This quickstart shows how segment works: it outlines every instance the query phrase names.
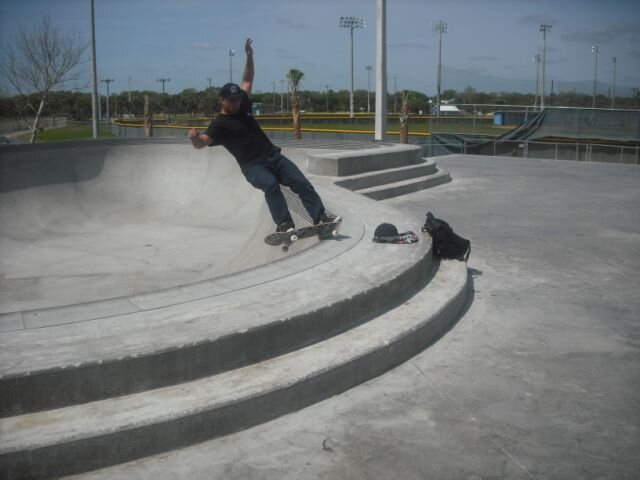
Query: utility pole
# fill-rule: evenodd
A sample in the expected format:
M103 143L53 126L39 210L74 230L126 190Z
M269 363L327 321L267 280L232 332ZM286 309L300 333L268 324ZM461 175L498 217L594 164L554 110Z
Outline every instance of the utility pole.
M386 119L387 99L387 91L386 36L386 0L377 0L376 11L377 9L376 24L376 86L375 109L375 141L383 141L386 130L387 123Z
M373 70L373 66L369 65L368 64L365 68L367 72L367 113L370 113L370 75Z
M229 77L229 82L231 83L233 82L232 77L232 59L235 55L235 51L232 49L230 49L228 53L229 55L230 66Z
M276 104L276 99L275 101L276 95L276 83L275 81L271 81L273 89L272 98L272 104L273 112L275 112Z
M329 111L329 91L330 85L326 84L328 85L325 85L326 91L326 106L327 114Z
M161 78L157 79L157 82L161 82L162 84L162 94L166 93L165 92L165 83L170 82L170 79L168 78Z
M598 45L593 45L592 48L592 54L594 54L594 78L593 89L592 108L596 108L597 83L597 69L599 49Z
M544 109L545 103L545 83L546 79L545 75L546 71L546 34L551 31L552 25L542 24L540 26L540 31L543 32L543 43L542 66L541 93L541 108Z
M107 119L107 123L110 124L110 112L109 103L110 95L109 84L113 82L115 80L113 79L103 79L102 78L101 83L105 83L107 88L107 98L106 107Z
M94 0L90 0L90 13L91 43L92 82L92 114L93 136L94 139L99 138L98 114L98 97L96 57L95 34Z
M613 56L615 57L612 57L613 69L613 75L612 92L611 105L611 109L615 109L615 100L616 92L615 94L616 78L617 57Z
M280 111L283 112L284 110L284 92L283 94L284 86L286 80L282 79L280 80L281 88L281 94Z
M533 62L535 62L536 66L536 82L534 102L534 111L538 104L538 99L540 91L539 83L540 77L540 68L541 56L540 54L536 54L533 58Z

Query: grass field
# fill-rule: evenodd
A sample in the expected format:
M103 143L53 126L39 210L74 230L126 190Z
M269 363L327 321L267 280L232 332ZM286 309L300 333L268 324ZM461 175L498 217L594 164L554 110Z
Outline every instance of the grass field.
M90 139L93 137L93 128L91 124L86 125L75 125L58 128L52 128L38 134L36 138L36 143L38 143ZM105 125L100 125L100 138L107 138L112 137L111 131L109 127ZM26 134L18 137L18 140L22 142L28 143L30 139L30 134Z
M441 122L435 121L429 122L423 119L414 119L409 126L409 133L421 133L430 132L434 133L473 134L500 136L514 127L495 126L486 122L478 122L474 125L470 119L465 119L461 121L453 121L449 119ZM80 124L57 128L48 129L38 135L36 142L39 143L91 139L93 135L91 124ZM348 120L342 121L338 120L329 122L316 120L309 118L305 119L303 115L302 122L302 128L316 128L326 130L343 130L374 131L374 123L369 121L352 123ZM291 128L291 122L281 120L275 121L258 117L261 126L265 128ZM109 127L105 125L100 125L100 138L109 138L113 136ZM399 123L393 120L388 122L387 131L397 132L399 128ZM18 137L19 141L27 143L30 138L29 133ZM172 123L181 123L179 119L174 119ZM204 121L203 125L209 123Z

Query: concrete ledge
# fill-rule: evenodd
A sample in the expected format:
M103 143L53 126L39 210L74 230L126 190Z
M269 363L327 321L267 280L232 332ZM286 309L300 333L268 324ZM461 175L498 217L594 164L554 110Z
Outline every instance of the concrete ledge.
M202 380L181 385L74 407L0 420L3 443L0 449L0 466L8 479L60 476L99 468L174 449L239 430L277 417L344 391L400 364L426 347L451 326L464 307L469 285L465 263L444 261L428 286L398 308L345 333L309 347L254 365Z
M360 174L375 171L417 164L421 161L422 148L419 146L398 144L353 152L336 152L308 155L307 159L309 172L313 174L336 177Z
M432 159L422 159L421 163L413 165L400 167L396 168L350 176L336 181L336 184L354 191L386 184L434 174L438 171L435 161Z

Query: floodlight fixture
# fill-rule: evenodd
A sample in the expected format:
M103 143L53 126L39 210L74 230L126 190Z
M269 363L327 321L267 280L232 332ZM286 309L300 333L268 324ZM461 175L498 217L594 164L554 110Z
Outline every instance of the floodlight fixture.
M361 17L351 16L341 16L340 19L340 28L361 29L366 28L366 22L365 18Z

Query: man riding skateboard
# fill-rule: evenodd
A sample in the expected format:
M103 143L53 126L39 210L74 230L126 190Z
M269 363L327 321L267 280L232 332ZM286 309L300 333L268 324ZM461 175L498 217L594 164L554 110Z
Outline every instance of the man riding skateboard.
M252 40L248 38L245 43L246 63L241 84L227 83L220 90L221 109L219 114L210 124L204 133L200 133L196 128L189 129L188 136L195 148L201 149L207 146L222 145L234 156L248 182L253 186L263 191L271 215L277 227L276 232L290 232L296 229L280 186L284 184L300 197L314 224L334 222L340 218L326 214L322 201L312 185L293 162L280 153L281 149L273 145L252 115L250 97L254 75Z

